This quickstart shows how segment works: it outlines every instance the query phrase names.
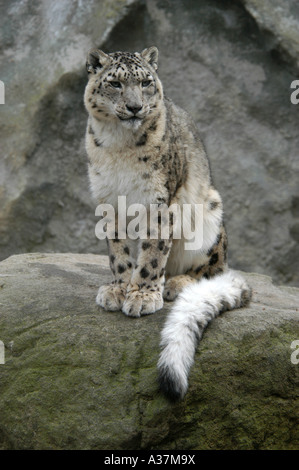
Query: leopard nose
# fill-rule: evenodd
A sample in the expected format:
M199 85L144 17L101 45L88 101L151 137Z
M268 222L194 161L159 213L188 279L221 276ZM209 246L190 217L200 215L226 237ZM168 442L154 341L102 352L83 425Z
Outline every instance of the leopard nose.
M130 106L126 105L127 110L131 112L135 115L142 109L142 106L137 105L135 106Z

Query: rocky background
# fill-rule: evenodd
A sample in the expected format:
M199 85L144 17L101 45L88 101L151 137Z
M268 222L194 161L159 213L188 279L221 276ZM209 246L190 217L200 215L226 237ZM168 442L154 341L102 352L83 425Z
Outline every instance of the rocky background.
M292 346L299 337L298 285L299 197L298 191L299 107L290 103L291 82L299 78L299 3L294 0L6 0L0 2L0 78L5 84L5 104L0 106L1 117L0 138L0 319L0 342L4 346L5 362L0 364L0 449L298 449L298 352ZM233 267L254 272L244 275L254 290L250 307L225 313L209 326L199 346L191 372L189 391L183 401L172 405L159 393L157 379L160 333L171 303L154 315L131 320L119 312L105 312L94 303L98 286L111 278L107 257L93 255L105 252L105 244L96 239L94 231L97 220L88 187L84 138L87 115L82 104L86 81L85 60L87 50L96 45L108 52L118 50L139 51L150 45L157 45L160 51L160 73L167 95L192 114L199 127L210 158L215 184L223 196L230 247L230 262ZM276 283L290 285L277 288L265 274L271 275Z
M231 265L236 268L271 275L276 282L292 285L298 284L299 196L298 191L299 107L290 103L290 83L299 76L299 5L297 0L89 0L82 2L75 0L9 0L0 2L1 79L5 84L5 105L1 105L0 208L0 259L22 252L60 252L103 253L106 247L96 239L94 232L96 220L88 187L84 141L86 118L82 97L86 82L85 57L88 49L96 45L108 52L118 50L138 51L155 44L160 50L160 74L167 95L192 114L198 125L210 158L215 184L223 196L229 240Z

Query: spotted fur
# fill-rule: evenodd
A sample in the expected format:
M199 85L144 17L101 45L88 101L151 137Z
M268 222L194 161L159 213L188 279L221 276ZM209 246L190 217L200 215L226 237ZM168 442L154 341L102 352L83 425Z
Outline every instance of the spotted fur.
M117 219L114 233L108 233L108 251L113 280L111 284L100 287L97 297L97 304L108 310L122 310L126 315L136 317L153 313L163 307L163 299L172 300L178 298L162 334L162 349L159 365L161 387L169 397L180 398L186 393L188 372L192 363L196 343L208 321L224 310L243 306L250 299L250 290L244 280L232 275L227 266L227 238L223 222L223 211L221 197L212 184L208 159L196 128L188 114L164 97L162 84L157 74L158 52L154 46L139 53L118 52L108 54L96 49L89 52L86 63L89 78L84 97L85 105L89 114L86 136L86 144L91 191L97 204L109 203L113 206L117 216L118 196L126 196L128 205L141 202L149 211L150 204L156 204L161 208L165 205L201 204L203 211L203 242L201 247L195 250L186 250L185 244L190 235L186 234L180 239L174 238L174 229L179 222L171 215L168 220L161 212L157 219L157 227L155 233L148 232L138 240L123 239L118 232ZM192 287L192 316L190 316L187 297ZM161 235L167 223L170 236L165 240ZM183 231L185 225L183 217L180 224ZM198 303L196 299L202 295L206 295ZM131 221L127 219L127 231Z

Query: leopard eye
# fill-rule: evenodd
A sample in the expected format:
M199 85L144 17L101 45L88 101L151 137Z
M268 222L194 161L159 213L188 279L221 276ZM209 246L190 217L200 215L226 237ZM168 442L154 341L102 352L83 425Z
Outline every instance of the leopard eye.
M112 87L117 88L121 88L122 86L120 82L118 81L111 81L109 82Z
M152 82L151 80L143 80L142 83L142 87L145 88L149 86Z

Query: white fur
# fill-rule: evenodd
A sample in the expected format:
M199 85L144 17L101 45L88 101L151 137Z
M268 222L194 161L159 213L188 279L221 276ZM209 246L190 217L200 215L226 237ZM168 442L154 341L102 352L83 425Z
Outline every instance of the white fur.
M164 382L164 388L177 397L183 397L187 390L188 384L188 377L189 371L194 359L195 350L198 341L201 337L205 328L209 322L219 314L224 308L224 304L226 310L240 307L241 295L244 290L248 290L248 286L243 278L232 270L208 280L203 279L197 283L189 285L183 289L175 303L167 319L161 335L161 343L162 351L159 358L158 367L160 374Z
M203 215L202 228L203 232L202 245L198 250L190 250L185 248L185 244L191 242L184 237L184 228L188 225L188 221L181 220L181 230L182 238L173 241L173 248L170 253L169 257L167 261L166 271L168 275L173 276L186 273L190 269L204 264L208 261L207 253L215 241L219 233L219 228L222 222L222 218L223 212L221 199L218 192L214 188L209 188L206 194L202 196L198 194L198 186L189 184L187 188L182 187L179 191L176 200L181 207L185 204L189 204L193 207L196 204L201 204L203 207ZM217 209L210 211L209 206L211 200L217 201L220 205ZM185 215L184 211L181 212Z
M99 147L94 146L93 141L93 136L86 132L86 145L89 155L93 162L89 167L89 177L91 190L94 198L98 204L103 203L111 204L117 213L118 205L118 196L126 196L126 200L127 206L137 203L142 204L148 208L150 204L158 197L165 197L167 193L166 189L162 186L158 178L153 175L151 179L145 180L141 178L140 171L140 163L138 163L138 156L144 156L144 151L141 147L138 151L135 144L133 131L129 132L120 122L116 123L112 122L104 123L98 122L93 118L92 124L95 136L103 144Z

